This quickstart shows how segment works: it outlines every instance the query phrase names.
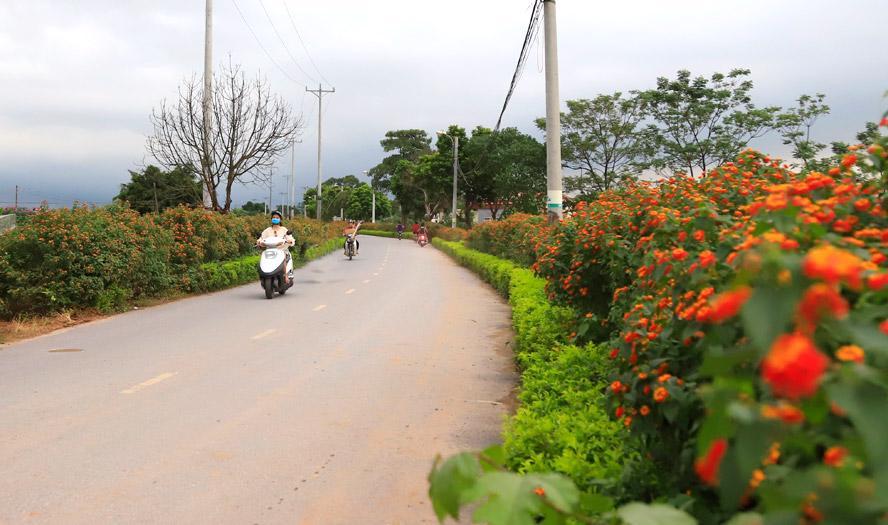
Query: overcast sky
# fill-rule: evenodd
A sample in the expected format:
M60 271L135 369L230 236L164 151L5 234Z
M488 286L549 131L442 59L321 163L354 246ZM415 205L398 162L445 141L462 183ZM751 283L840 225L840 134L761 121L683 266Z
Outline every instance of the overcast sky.
M317 100L304 92L304 83L315 87L320 77L306 56L284 8L285 1L319 71L336 87L336 93L324 99L324 177L359 174L382 160L379 141L387 130L405 128L440 129L453 122L465 127L494 126L526 28L531 0L314 0L215 0L214 58L217 64L230 60L267 77L272 88L303 114L306 127L295 156L299 186L312 184L316 174ZM144 150L151 110L165 97L173 97L181 80L202 71L204 0L3 0L0 4L0 203L11 203L15 184L22 186L22 201L68 204L74 200L103 203L110 201L129 173L151 162ZM558 0L561 100L654 86L655 79L684 68L703 75L742 66L753 70L754 101L760 105L790 105L799 94L824 92L833 112L814 128L816 140L850 140L866 120L876 120L888 104L882 97L888 86L884 0L833 1L821 0ZM504 122L535 133L532 120L545 114L541 48L535 47ZM238 201L261 199L268 191L251 186L238 191ZM771 152L786 153L773 136L755 145ZM237 4L271 58L264 53L235 8ZM263 2L283 40L279 40L262 8ZM279 172L289 172L290 160L285 158Z

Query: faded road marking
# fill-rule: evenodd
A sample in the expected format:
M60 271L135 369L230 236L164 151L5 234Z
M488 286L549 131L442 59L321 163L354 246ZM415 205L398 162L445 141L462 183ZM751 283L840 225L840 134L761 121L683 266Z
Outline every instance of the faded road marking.
M138 384L128 389L120 391L123 394L132 394L137 392L149 386L159 383L176 375L178 372L168 372L159 375L153 378Z
M367 279L362 282L365 284L369 283L372 281L369 279Z
M351 294L355 292L355 289L350 289L346 291L345 294Z
M250 338L253 340L258 340L268 336L276 332L278 330L274 329L269 329Z
M372 274L375 276L376 276L380 275L377 273Z
M323 304L318 306L312 309L316 312L322 310L328 306Z

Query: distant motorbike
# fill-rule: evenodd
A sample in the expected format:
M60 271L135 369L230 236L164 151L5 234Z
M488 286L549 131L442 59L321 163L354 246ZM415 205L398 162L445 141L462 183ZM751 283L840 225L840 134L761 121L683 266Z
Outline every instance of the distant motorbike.
M402 240L403 236L403 232L398 230L397 235L398 240Z
M345 254L350 261L357 254L356 247L356 240L354 234L346 234L346 239Z
M423 247L427 244L428 244L428 239L427 234L423 233L420 233L417 238L417 241L420 246Z
M267 299L273 299L275 291L282 295L293 285L293 262L289 250L285 246L286 237L270 237L263 240L260 245L264 249L260 257L258 268L259 279ZM290 234L289 230L286 235Z

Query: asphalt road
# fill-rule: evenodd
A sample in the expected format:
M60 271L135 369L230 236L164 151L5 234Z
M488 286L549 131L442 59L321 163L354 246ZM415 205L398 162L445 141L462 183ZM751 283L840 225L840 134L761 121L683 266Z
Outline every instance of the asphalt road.
M0 523L414 524L435 522L427 496L427 474L435 454L483 447L497 440L516 380L509 345L511 335L508 306L488 287L432 247L419 248L414 242L362 237L361 255L351 262L337 252L296 271L296 285L285 295L267 301L258 283L128 313L1 348L0 355Z

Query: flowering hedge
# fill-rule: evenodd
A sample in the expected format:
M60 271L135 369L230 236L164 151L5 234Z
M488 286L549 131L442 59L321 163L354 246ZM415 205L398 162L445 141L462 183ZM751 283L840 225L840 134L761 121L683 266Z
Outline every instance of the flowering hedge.
M469 247L486 253L505 258L529 267L536 259L536 251L541 242L545 239L548 232L545 217L525 214L514 214L502 220L485 222L475 226L468 233L466 240Z
M7 318L22 314L42 314L80 307L114 310L133 298L161 295L171 290L192 291L216 287L198 281L209 276L201 269L208 263L232 260L253 253L255 240L268 223L267 217L241 217L182 207L169 209L158 215L141 215L125 207L111 206L95 209L84 207L37 211L21 226L0 236L0 317ZM297 239L297 244L318 245L339 235L341 225L304 219L284 221ZM231 271L212 274L217 276L230 275Z
M888 508L888 324L888 138L882 136L872 144L855 147L827 172L796 173L777 161L752 150L699 178L680 176L654 184L639 183L576 206L574 215L561 223L539 247L534 268L547 279L548 298L580 312L574 339L610 340L605 350L611 361L606 403L608 412L625 427L650 465L642 474L625 473L621 482L644 485L644 499L664 501L682 509L665 521L666 508L646 508L647 517L658 514L658 523L885 523ZM650 523L624 507L609 515L603 503L600 518L580 517L573 485L553 478L506 478L496 483L464 475L498 465L486 452L473 459L462 455L465 496L499 498L510 487L526 491L524 508L516 504L512 511L539 516L542 508L589 523L605 522ZM433 499L447 477L437 477L457 463L443 464L433 471Z
M888 510L888 421L880 415L888 412L888 217L886 213L886 140L851 153L827 173L796 174L769 157L750 151L699 179L679 176L658 184L639 184L578 206L574 217L565 221L541 249L535 268L548 279L550 299L578 308L583 320L575 337L582 338L601 330L610 335L609 354L614 366L608 391L608 410L630 430L660 473L661 496L683 499L702 522L719 522L741 509L808 522L873 522Z

